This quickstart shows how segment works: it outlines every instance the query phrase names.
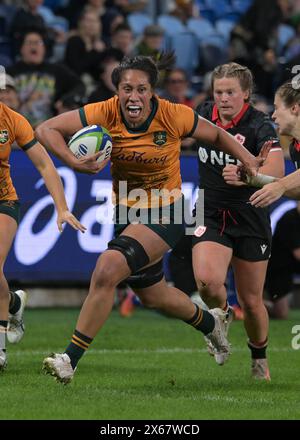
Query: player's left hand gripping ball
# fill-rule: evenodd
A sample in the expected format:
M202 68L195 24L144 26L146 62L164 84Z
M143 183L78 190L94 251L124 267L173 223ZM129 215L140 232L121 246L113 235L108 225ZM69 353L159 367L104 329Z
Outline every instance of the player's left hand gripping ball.
M80 172L93 174L98 172L105 167L111 155L112 149L112 138L109 132L106 128L96 125L91 125L80 130L73 135L68 144L69 148L78 160L78 165L76 165L75 169Z

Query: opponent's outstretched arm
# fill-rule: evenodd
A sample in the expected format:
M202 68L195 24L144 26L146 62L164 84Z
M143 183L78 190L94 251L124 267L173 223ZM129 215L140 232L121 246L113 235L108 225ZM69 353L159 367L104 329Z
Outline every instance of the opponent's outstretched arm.
M238 159L243 163L243 164L248 175L256 175L258 170L263 164L265 161L271 146L261 150L259 156L255 157L230 134L224 130L205 119L199 116L197 125L192 137L200 141L210 144L220 150L225 152Z
M296 170L296 171L280 179L274 179L274 182L266 184L263 188L257 191L250 197L250 201L253 206L260 207L265 207L278 200L281 196L285 196L296 200L300 200L300 170Z

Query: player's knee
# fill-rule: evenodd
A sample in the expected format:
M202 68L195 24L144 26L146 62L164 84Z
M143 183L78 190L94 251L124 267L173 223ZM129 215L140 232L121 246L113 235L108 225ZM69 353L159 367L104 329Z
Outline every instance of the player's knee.
M106 258L103 254L100 258L93 273L92 278L92 282L95 287L100 288L111 288L116 286L120 281L120 277L118 269L118 263L111 258Z
M245 299L239 300L244 312L254 315L258 313L260 309L265 307L263 301L263 299L259 296L253 295L249 295L244 298Z
M223 280L219 280L210 275L204 275L200 276L196 276L196 282L198 289L201 293L201 295L208 295L212 296L217 295L219 290L223 285Z

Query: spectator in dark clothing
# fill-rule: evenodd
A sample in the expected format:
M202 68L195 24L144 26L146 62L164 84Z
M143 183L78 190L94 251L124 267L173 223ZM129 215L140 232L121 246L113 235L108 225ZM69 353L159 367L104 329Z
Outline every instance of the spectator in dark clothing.
M91 10L96 17L97 15L100 19L102 24L102 29L103 39L107 45L109 42L112 30L111 27L117 22L119 23L124 21L124 16L117 7L108 5L104 0L70 0L67 5L63 8L59 10L59 14L65 17L68 21L70 25L70 29L76 29L79 18L83 11L84 10Z
M112 31L111 40L110 42L111 48L117 49L121 51L122 51L123 55L127 56L131 54L133 49L133 44L134 40L133 33L130 26L126 23L121 23Z
M43 33L35 30L24 33L20 51L21 60L8 69L8 73L14 78L16 90L17 90L21 101L20 111L30 122L35 127L41 122L51 117L55 114L55 102L69 95L83 95L85 90L82 82L78 76L77 76L64 65L45 61L46 48Z
M47 29L47 27L43 17L39 13L39 7L43 4L43 0L25 0L23 6L17 9L11 23L10 30L10 35L12 39L15 53L16 54L19 52L22 36L29 29L35 28L40 30L47 34L47 42L45 39L47 46L48 51L50 54L55 39L55 35L53 30Z
M26 0L23 6L17 9L12 21L11 25L10 32L13 38L16 39L20 38L21 36L27 28L38 27L36 28L46 29L46 26L43 17L39 14L38 9L42 4L44 0Z
M102 24L102 33L103 41L108 45L109 45L112 33L116 26L124 22L124 15L115 7L107 7L105 0L87 0L85 8L90 11L96 16L98 16Z
M141 39L136 46L134 50L134 54L138 55L151 56L158 60L161 53L164 36L164 30L161 26L157 25L149 25L145 27L145 28Z
M111 42L112 36L116 28L121 25L126 23L124 16L117 11L113 9L108 9L101 17L102 26L103 30L103 39L106 43L108 46Z
M148 3L147 0L106 0L106 4L109 9L114 9L120 13L126 18L128 14L132 13L133 12L143 12Z
M175 0L174 3L173 7L170 12L170 15L175 17L180 20L183 24L186 24L189 18L191 18L195 16L196 9L194 6L194 1L192 0Z
M69 0L65 6L59 9L59 15L63 16L64 17L68 20L70 27L70 29L74 29L77 27L78 19L80 15L86 4L86 0Z
M77 109L83 106L87 103L87 101L85 97L81 95L68 95L55 102L55 107L57 114L61 114L65 112Z
M116 91L111 79L111 74L113 69L119 65L124 56L123 52L118 49L113 48L109 48L102 52L99 64L97 71L97 76L98 84L95 90L92 92L88 98L88 103L91 103L99 101L103 101L112 97L115 95Z
M111 58L106 60L102 65L102 71L99 76L100 79L99 84L95 91L89 96L88 101L90 103L98 102L103 101L112 97L116 94L116 89L112 82L111 77L112 71L119 65L119 61L115 59Z
M71 36L67 42L65 56L65 64L75 73L80 76L85 73L87 73L94 78L95 75L95 71L99 62L100 54L105 48L105 45L101 38L101 23L99 17L94 15L91 11L85 10L79 18L78 27L75 35Z
M279 25L285 21L288 15L288 2L285 0L255 0L249 9L241 18L238 24L232 29L230 46L231 60L249 67L253 73L256 85L257 92L272 100L276 86L274 83L278 67L277 63L278 29Z
M167 72L164 82L164 88L160 94L160 96L172 102L184 104L190 107L194 108L193 96L195 95L192 89L190 84L186 73L183 69L179 68L175 68Z

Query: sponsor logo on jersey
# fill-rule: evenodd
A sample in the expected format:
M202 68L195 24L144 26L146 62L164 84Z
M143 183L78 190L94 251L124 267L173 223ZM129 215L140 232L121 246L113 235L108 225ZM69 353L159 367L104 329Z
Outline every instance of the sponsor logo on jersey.
M167 140L167 132L165 131L157 131L153 133L153 141L156 145L161 146L165 144Z
M133 151L127 152L120 148L119 149L115 148L114 156L114 160L117 160L129 162L134 162L145 165L152 164L164 165L166 161L168 156L164 155L160 157L150 157L144 152Z
M262 245L260 245L261 251L264 256L266 250L268 247L268 245L264 244Z
M242 145L244 145L245 139L246 139L245 136L244 136L239 133L235 135L234 138Z
M224 153L223 151L219 151L211 150L208 152L205 147L200 147L198 151L199 158L201 162L206 163L209 161L212 165L215 165L224 166L228 164L236 164L240 163L238 160L228 154Z
M207 228L206 226L201 226L201 225L199 226L195 229L194 234L197 237L201 237L205 232Z
M9 134L8 130L0 130L0 144L4 144L8 142L9 138Z

